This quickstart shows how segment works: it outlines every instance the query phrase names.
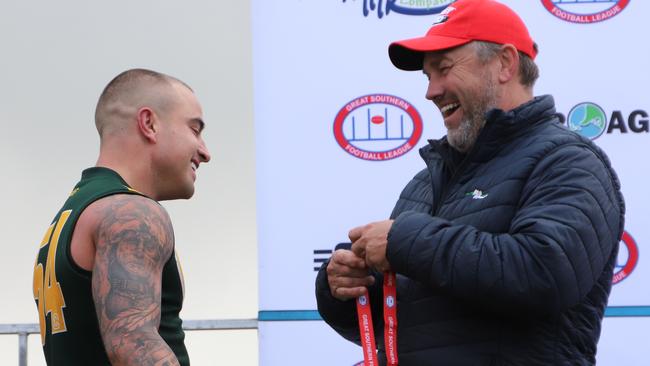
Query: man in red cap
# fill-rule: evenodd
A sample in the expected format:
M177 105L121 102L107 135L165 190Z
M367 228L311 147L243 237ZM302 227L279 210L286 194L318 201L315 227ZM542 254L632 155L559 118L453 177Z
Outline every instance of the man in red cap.
M424 37L395 42L388 47L392 63L402 70L422 70L429 80L426 95L440 110L448 133L419 150L427 166L405 187L389 219L351 229L351 250L337 250L321 269L316 280L318 308L325 321L346 338L360 344L359 328L354 299L361 296L371 304L379 364L423 365L593 365L624 222L624 204L618 180L605 154L593 143L560 125L551 95L533 97L533 86L539 74L534 61L538 50L522 20L509 7L492 0L458 0L444 10ZM391 273L397 274L397 329L385 327L383 314L394 308L394 301L381 289ZM388 339L381 331L395 333ZM397 357L390 355L396 347Z

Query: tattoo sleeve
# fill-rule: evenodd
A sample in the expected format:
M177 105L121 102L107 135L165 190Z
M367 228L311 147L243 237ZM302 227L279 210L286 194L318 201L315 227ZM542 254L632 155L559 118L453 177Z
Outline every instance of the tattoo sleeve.
M113 365L129 365L162 366L179 364L174 354L158 333L161 311L161 282L162 270L173 250L173 233L170 220L163 208L155 202L143 197L132 195L116 195L108 197L97 232L95 241L96 250L92 281L93 295L104 346Z

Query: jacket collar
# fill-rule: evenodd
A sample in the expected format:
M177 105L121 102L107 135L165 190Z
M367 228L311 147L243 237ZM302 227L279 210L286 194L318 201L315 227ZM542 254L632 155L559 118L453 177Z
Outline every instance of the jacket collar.
M534 128L539 125L555 119L556 113L553 98L550 94L536 97L512 110L508 111L493 109L486 113L486 124L480 133L474 146L468 154L473 156L477 160L485 160L491 158L504 143L521 134ZM436 140L429 140L429 144L420 149L420 156L427 162L440 156L448 165L455 166L466 156L457 151L449 145L446 136Z

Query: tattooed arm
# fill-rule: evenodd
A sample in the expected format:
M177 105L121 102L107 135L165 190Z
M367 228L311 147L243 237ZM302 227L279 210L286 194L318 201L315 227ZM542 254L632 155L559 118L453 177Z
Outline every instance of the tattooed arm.
M171 256L173 249L173 233L171 223L165 210L155 202L144 197L133 195L116 195L103 198L95 238L96 249L92 281L93 296L104 346L113 366L129 365L166 366L179 364L177 358L158 332L161 313L161 277L164 264Z

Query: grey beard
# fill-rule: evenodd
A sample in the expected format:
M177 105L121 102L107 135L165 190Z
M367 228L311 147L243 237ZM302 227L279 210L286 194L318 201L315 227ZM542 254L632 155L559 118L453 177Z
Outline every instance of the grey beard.
M456 131L449 132L447 136L447 140L450 145L461 153L467 153L474 146L479 134L486 122L485 118L488 111L496 107L496 84L485 74L487 82L484 86L479 96L474 100L464 107L464 117Z

